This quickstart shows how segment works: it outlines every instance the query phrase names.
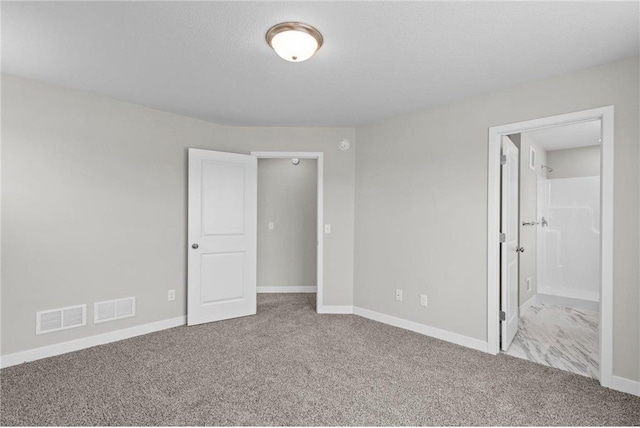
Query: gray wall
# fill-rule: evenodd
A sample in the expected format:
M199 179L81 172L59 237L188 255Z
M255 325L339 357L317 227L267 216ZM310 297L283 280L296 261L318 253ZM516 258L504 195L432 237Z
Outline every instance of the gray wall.
M600 176L600 146L590 146L570 149L549 151L547 155L547 159L548 165L554 170L547 175L548 178L567 178L591 176Z
M525 252L519 255L519 305L523 305L537 293L537 226L523 226L522 222L533 222L538 220L537 215L537 186L538 176L543 176L540 166L547 163L546 151L536 143L534 139L527 133L522 133L520 137L519 150L520 157L519 184L519 245L525 248ZM535 171L530 169L530 150L532 146L536 153L536 160ZM527 278L531 278L531 290L527 292Z
M353 128L255 128L227 127L21 78L3 75L2 80L2 355L179 316L186 314L186 267L187 147L242 153L253 151L315 151L324 153L325 203L324 208L325 222L332 224L332 233L325 236L325 305L351 305L353 289L353 218L355 149L340 151L337 143L347 137L355 144ZM35 311L84 303L89 304L88 316L92 319L92 302L133 295L137 296L137 317L35 336ZM168 289L176 289L176 301L167 302Z
M482 340L487 339L487 179L488 127L609 105L615 105L615 156L614 317L614 342L613 369L615 375L634 380L640 380L640 290L639 260L640 230L638 225L640 184L639 169L639 77L638 57L453 102L449 104L357 128L358 150L356 164L355 278L354 305ZM419 293L429 295L429 308L419 307ZM394 301L395 288L404 289L404 302Z
M16 77L2 75L2 355L185 314L186 238L186 147L245 153L255 150L323 151L325 155L325 220L332 225L332 233L325 236L325 284L327 305L355 305L486 341L487 127L606 105L615 104L614 375L640 380L640 322L639 305L640 215L638 61L637 57L472 98L358 128L253 128L226 127ZM34 313L38 310L132 295L139 297L137 317L39 336L34 336ZM355 170L355 252L354 247L354 174L355 150L340 152L336 143L345 137L353 140L358 137ZM429 308L417 304L419 293L429 294ZM169 288L177 289L177 301L167 303L166 294ZM394 301L394 289L404 288L404 302ZM354 258L355 253L355 285L352 289Z
M290 159L258 159L258 187L257 286L316 286L317 250L317 161L313 159L300 159L299 165L293 165ZM268 222L274 222L274 228L269 231Z

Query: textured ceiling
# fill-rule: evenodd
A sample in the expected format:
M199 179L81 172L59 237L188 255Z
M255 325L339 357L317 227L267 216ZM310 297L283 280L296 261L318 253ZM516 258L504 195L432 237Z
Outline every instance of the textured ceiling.
M537 143L544 149L548 151L574 148L579 147L599 145L601 136L601 120L585 122L575 124L546 128L534 131L528 133L533 139Z
M282 126L354 126L560 73L568 72L639 54L639 2L476 2L2 2L2 72L93 92L142 105L224 124ZM265 32L273 25L286 20L298 20L314 25L322 32L325 42L320 51L306 63L291 63L279 59L264 41Z

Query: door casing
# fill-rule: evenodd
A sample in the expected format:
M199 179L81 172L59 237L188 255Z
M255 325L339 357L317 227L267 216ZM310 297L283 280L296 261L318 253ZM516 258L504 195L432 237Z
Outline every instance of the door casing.
M614 132L614 106L607 106L597 108L503 125L489 128L488 179L487 269L487 351L495 355L500 352L499 334L500 330L499 312L500 304L500 245L499 241L500 225L500 164L501 136L520 133L545 128L597 120L601 121L602 140L601 145L601 187L600 191L601 209L600 270L601 274L600 305L600 368L599 379L602 386L611 387L613 375L613 226Z

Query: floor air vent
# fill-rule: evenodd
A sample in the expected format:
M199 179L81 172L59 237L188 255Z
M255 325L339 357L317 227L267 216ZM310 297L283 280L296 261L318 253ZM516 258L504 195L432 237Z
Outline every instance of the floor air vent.
M94 308L94 323L99 323L123 318L130 317L135 315L135 297L129 297L127 298L100 302L96 302Z
M41 334L82 326L86 325L86 304L62 308L36 312L36 334Z

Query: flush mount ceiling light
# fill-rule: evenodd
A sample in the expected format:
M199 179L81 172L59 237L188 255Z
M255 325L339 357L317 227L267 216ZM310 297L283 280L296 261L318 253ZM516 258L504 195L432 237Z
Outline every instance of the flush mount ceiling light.
M272 26L266 34L266 41L282 59L292 62L300 62L308 59L323 45L323 38L319 31L313 27L307 24L296 22L285 22Z

